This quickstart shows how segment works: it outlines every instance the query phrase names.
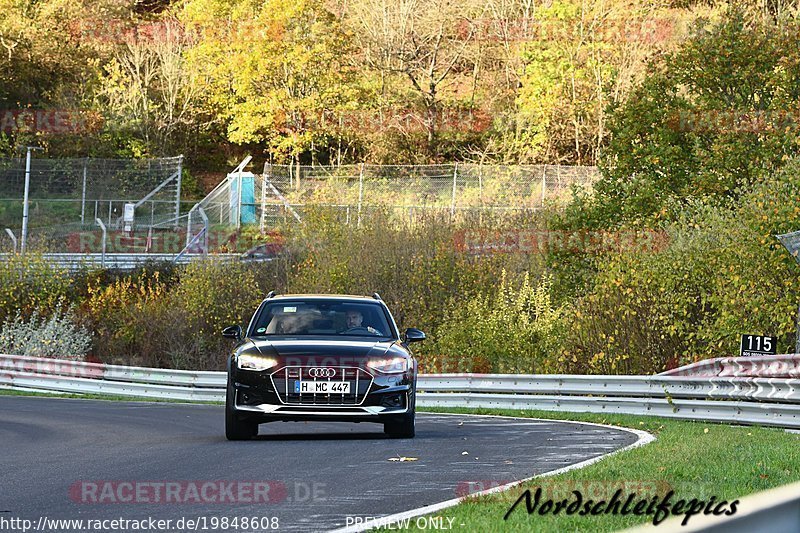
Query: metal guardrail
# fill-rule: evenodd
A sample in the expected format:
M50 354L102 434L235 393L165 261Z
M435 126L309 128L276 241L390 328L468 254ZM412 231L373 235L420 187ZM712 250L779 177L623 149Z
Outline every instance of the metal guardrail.
M423 375L419 377L418 388L428 392L451 392L525 394L580 395L618 395L627 397L705 399L732 399L758 401L800 402L800 379L786 379L782 380L744 377L728 378L603 375L491 375L469 374L442 374L438 375Z
M418 378L418 403L422 406L492 408L646 415L692 420L753 424L800 429L800 379L729 377L609 376L454 374L428 374ZM203 372L132 367L6 355L0 355L0 387L85 394L98 394L189 401L224 401L226 377L225 372Z
M721 377L757 376L767 378L800 378L800 354L782 354L740 357L728 357L708 359L663 372L660 376Z
M49 262L72 271L78 270L85 267L94 268L110 268L124 270L132 270L148 262L173 262L176 258L175 254L143 253L108 253L104 254L96 253L46 253L41 256ZM241 258L240 254L183 254L176 263L186 264L197 258L210 259L222 261L232 261ZM6 260L9 254L2 253L0 257L0 261Z
M524 375L434 374L418 376L418 403L423 406L495 408L646 415L693 420L800 428L800 379L727 377ZM29 391L111 395L142 398L218 402L224 401L227 376L224 372L175 370L111 365L0 354L0 388ZM681 527L679 517L660 525L659 530L748 532L753 530L792 531L800 529L800 482L742 499L739 513L730 517L698 517L687 527ZM650 531L650 525L633 530L637 532Z

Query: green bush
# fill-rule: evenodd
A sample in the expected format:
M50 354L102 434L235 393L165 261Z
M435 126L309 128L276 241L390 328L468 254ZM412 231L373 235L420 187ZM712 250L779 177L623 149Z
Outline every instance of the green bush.
M87 296L80 309L82 319L95 334L94 354L101 360L108 363L148 366L171 366L167 349L156 344L163 341L163 335L155 334L154 328L180 328L180 322L165 321L165 317L161 316L162 302L166 297L167 291L160 278L160 274L156 271L149 275L141 272L137 275L118 278L109 283L102 283L95 279L90 279L87 289Z
M29 253L25 255L10 255L4 260L0 262L0 322L13 317L19 313L22 319L29 319L35 311L42 316L47 317L62 299L68 295L70 284L68 272L61 268L53 265L38 254Z
M718 21L699 20L688 38L673 51L655 56L642 83L633 89L627 99L612 108L608 118L609 141L600 160L603 178L595 184L595 196L580 198L565 214L565 219L589 224L593 227L614 227L620 224L651 225L654 221L673 220L680 215L681 199L696 198L712 201L738 196L741 189L766 179L799 152L800 133L795 117L797 97L800 92L800 54L796 45L798 24L788 19L777 23L752 23L741 6L733 4Z
M793 351L798 295L798 268L774 235L797 229L799 209L789 200L800 195L800 163L794 161L781 172L741 195L739 202L733 207L686 206L682 218L667 228L670 244L662 251L633 250L606 257L601 264L590 293L577 301L562 359L566 371L598 373L643 373L660 372L670 367L711 357L738 355L739 335L748 333L777 335L780 339L779 351Z
M222 338L220 333L223 327L234 324L245 324L266 292L265 286L275 283L268 267L236 263L194 262L178 273L179 280L165 283L157 270L143 270L136 274L109 280L91 281L87 290L88 296L81 308L83 318L95 333L95 353L106 362L147 366L204 369L224 369L226 352L232 347L230 341Z
M76 360L83 360L92 346L92 338L87 329L76 324L74 313L71 309L62 312L58 307L49 318L40 317L38 311L34 311L30 318L26 320L18 313L13 319L9 318L2 325L0 332L0 353L18 355Z
M535 286L531 283L529 274L525 273L519 283L511 282L504 269L499 279L499 288L495 294L473 298L454 308L443 325L439 328L433 349L437 355L422 358L423 371L445 371L495 373L552 373L557 367L556 356L562 334L564 309L553 305L550 296L552 278L545 274Z
M287 292L304 292L367 294L378 292L388 304L401 328L418 327L434 337L451 307L496 292L499 272L504 268L514 275L528 270L537 276L542 267L541 256L517 253L492 253L484 255L473 255L465 252L459 244L466 232L492 231L505 229L520 230L536 227L537 219L468 218L452 222L448 215L426 215L413 223L391 221L388 211L370 214L371 219L361 227L342 224L323 211L315 211L306 215L304 225L289 235L287 240L292 260L286 274ZM424 343L417 349L422 353L430 350L430 343Z

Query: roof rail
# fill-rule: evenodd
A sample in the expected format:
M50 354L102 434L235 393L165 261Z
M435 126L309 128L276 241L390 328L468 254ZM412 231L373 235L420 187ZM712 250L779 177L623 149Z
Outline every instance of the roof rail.
M382 299L380 295L376 292L375 291L372 295L373 298L377 300L382 301Z
M270 291L267 295L265 299L269 299L274 297L276 295L275 291Z

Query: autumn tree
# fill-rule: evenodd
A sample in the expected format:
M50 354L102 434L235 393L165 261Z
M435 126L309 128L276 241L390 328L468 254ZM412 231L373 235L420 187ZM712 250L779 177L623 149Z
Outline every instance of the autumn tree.
M175 134L180 128L188 126L194 118L192 113L198 91L198 85L193 72L187 66L186 55L192 43L192 36L186 33L178 21L169 16L156 22L142 23L121 33L121 39L114 48L113 57L105 66L99 95L112 127L131 131L143 144L139 152L171 154L178 151L175 142Z
M602 157L603 179L595 186L596 192L590 211L596 224L651 223L654 219L673 218L683 204L694 201L716 204L736 198L755 183L767 178L799 153L800 137L797 120L800 97L800 57L796 46L799 27L794 23L785 25L753 24L738 9L733 9L718 23L701 22L694 27L691 37L676 51L658 58L649 65L647 78L613 111L609 121L611 140Z
M318 0L268 0L262 3L241 1L191 0L184 7L182 18L189 31L199 36L199 41L189 56L199 76L206 80L204 103L216 119L226 124L228 139L235 143L265 143L272 155L278 159L298 159L302 153L325 144L335 135L335 121L328 120L338 110L347 108L358 95L358 88L353 82L355 73L348 59L352 51L351 37L340 25L338 19Z
M463 100L464 85L469 86L469 81L475 67L475 59L470 57L470 47L474 42L477 20L483 16L484 10L478 3L447 0L356 0L348 5L346 17L358 40L360 55L368 69L379 73L381 80L381 97L389 103L396 98L390 92L393 80L401 79L421 104L428 152L435 155L437 130L442 118L443 102Z

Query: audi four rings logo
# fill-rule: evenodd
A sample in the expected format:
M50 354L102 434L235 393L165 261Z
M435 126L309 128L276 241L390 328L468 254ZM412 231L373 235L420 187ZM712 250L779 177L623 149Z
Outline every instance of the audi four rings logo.
M336 372L335 368L309 368L309 376L316 378L330 378L335 376Z

